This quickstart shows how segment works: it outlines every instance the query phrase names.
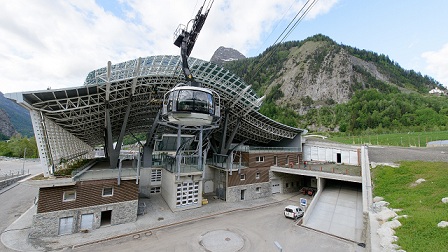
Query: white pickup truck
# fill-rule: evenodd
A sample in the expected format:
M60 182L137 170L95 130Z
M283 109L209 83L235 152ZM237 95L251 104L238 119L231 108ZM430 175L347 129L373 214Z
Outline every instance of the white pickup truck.
M302 217L304 214L304 212L300 207L292 205L288 205L287 207L286 205L284 212L284 216L287 218L291 218L296 219Z

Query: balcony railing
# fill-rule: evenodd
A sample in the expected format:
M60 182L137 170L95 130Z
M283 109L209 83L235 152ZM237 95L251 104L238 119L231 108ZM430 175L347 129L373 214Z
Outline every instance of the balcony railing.
M301 152L303 148L299 147L267 147L247 146L240 146L235 149L235 151L247 152L252 153L272 152Z
M231 162L230 159L231 156L227 155L218 154L214 153L212 159L207 161L213 165L218 168L220 168L226 170L234 170L243 169L248 167L248 163L246 162L241 161L238 159Z
M324 172L328 173L348 175L355 176L361 176L361 166L351 165L340 164L324 162L311 162L313 163L308 162L306 163L302 162L299 164L295 163L291 163L283 166L279 166L279 167L292 169L296 169L314 171Z
M202 172L202 166L198 164L199 155L190 155L188 156L183 156L181 157L180 168L180 173ZM176 157L174 156L166 155L162 158L163 161L163 165L165 169L173 173L177 173L178 171L176 164Z
M119 174L119 170L118 168L116 169L107 169L89 170L85 172L80 176L75 179L79 181L90 180L94 180L107 179L118 178ZM121 172L120 176L121 178L126 177L137 177L137 168L121 168Z

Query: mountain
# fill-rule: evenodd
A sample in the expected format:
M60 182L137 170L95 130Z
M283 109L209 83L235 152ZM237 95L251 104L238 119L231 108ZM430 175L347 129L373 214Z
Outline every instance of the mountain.
M432 78L411 70L406 70L385 55L340 44L326 36L319 34L300 41L291 41L271 46L258 56L224 63L223 66L240 77L255 90L260 97L265 96L260 110L262 114L287 125L320 132L324 131L343 132L350 134L425 131L441 131L448 130L448 95L432 95L428 92L436 88L446 92L446 88Z
M226 62L242 59L246 58L245 56L238 51L234 49L221 46L214 52L214 53L210 60L210 62L220 65L221 65Z
M328 105L344 103L348 102L356 91L372 88L376 89L383 93L395 92L414 93L426 93L435 87L446 90L442 85L430 77L424 76L412 70L404 70L395 62L390 60L388 56L339 44L326 36L319 34L300 41L294 41L282 43L269 48L259 56L225 63L224 66L241 77L256 90L260 96L266 95L265 102L274 102L278 105L288 107L301 114L306 114L310 109Z
M13 134L18 133L22 134L24 136L30 137L34 135L30 116L27 110L16 103L4 97L3 93L0 92L0 133L8 138L10 138Z

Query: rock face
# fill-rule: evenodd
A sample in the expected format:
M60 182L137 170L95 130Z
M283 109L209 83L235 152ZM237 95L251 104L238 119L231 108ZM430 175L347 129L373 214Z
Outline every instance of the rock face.
M305 113L311 107L319 107L319 105L338 103L344 103L348 101L355 90L360 89L367 88L365 79L367 75L379 80L388 82L387 77L382 74L373 63L365 61L353 56L343 48L333 45L326 41L309 41L298 47L292 47L289 52L288 60L284 63L282 70L277 74L278 78L274 79L270 87L281 85L280 89L284 94L283 98L277 101L277 104L285 104L289 105L301 114ZM303 97L308 97L312 100L311 105L304 101Z
M221 65L225 62L246 58L245 56L238 51L234 49L221 46L221 47L218 48L213 55L210 60L210 62L220 65Z
M8 115L4 110L0 108L0 133L8 137L10 137L16 133L16 131L13 126Z
M14 101L7 99L0 91L0 133L9 138L16 133L20 133L24 136L30 137L34 134L30 116L29 112Z

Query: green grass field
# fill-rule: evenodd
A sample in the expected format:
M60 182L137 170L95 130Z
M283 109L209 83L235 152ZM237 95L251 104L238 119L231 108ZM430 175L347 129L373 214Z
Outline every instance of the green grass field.
M376 145L391 146L414 147L426 147L426 143L428 142L440 140L448 140L448 131L436 131L434 132L414 132L402 133L380 134L365 135L355 136L333 136L329 137L329 140L342 143L349 144L363 144Z
M405 250L409 252L418 251L448 251L448 227L444 228L436 227L440 221L448 221L448 204L442 203L441 199L448 196L448 164L441 162L427 162L416 161L412 162L402 162L399 168L385 167L377 167L372 170L372 181L374 185L374 195L384 197L385 201L389 202L391 208L403 209L398 215L408 215L408 218L404 218L398 219L403 225L395 230L398 238L397 244ZM420 177L427 181L417 185L411 185Z

